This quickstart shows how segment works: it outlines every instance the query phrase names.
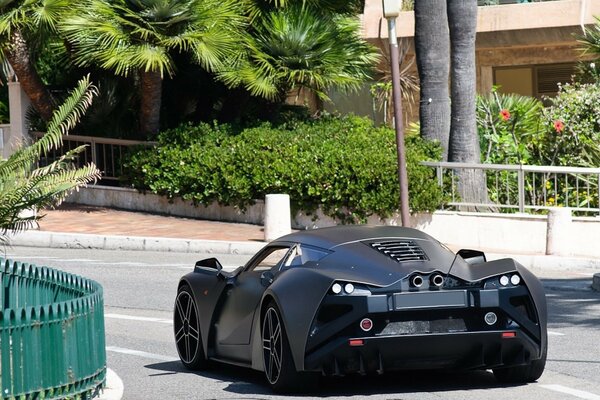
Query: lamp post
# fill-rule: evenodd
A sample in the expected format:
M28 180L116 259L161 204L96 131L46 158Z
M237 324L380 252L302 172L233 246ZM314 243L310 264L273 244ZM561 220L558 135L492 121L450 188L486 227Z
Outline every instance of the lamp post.
M390 48L394 113L394 123L396 136L398 171L398 176L400 188L400 210L402 226L409 226L410 222L408 187L408 180L406 166L406 160L404 138L404 128L403 124L400 81L399 54L396 30L396 19L400 12L402 0L382 0L383 4L383 13L388 23L388 35Z

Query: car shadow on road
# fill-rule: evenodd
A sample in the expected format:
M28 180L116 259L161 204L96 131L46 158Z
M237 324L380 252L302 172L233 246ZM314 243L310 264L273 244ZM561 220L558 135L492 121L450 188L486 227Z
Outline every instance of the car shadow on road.
M490 371L466 371L462 372L440 371L395 371L380 375L351 375L344 377L333 377L321 378L317 389L299 396L313 398L318 397L322 398L346 396L390 395L406 393L445 392L463 390L486 389L508 386L498 383ZM198 372L186 370L180 362L174 361L147 365L144 367L162 372L155 375L163 375L163 373L176 373L196 375L222 382L228 384L223 390L232 394L245 395L272 395L273 393L267 385L263 373L249 369L216 363L206 370Z

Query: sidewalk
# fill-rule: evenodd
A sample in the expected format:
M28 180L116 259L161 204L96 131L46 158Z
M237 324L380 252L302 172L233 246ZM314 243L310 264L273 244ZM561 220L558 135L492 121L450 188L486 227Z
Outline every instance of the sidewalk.
M39 222L41 232L79 233L103 235L135 236L161 237L168 238L237 241L263 241L264 237L262 226L191 219L119 210L107 208L73 204L63 204L58 209L44 211L45 217Z
M218 222L119 210L109 208L71 204L63 204L57 209L44 211L45 216L39 221L39 230L30 230L11 237L11 244L18 246L73 248L90 248L108 250L131 250L216 253L231 254L253 254L265 245L262 226L246 224Z

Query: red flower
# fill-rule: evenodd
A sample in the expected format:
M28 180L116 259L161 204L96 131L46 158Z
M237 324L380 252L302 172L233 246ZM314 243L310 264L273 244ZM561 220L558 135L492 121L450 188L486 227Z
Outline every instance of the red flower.
M499 114L501 118L505 121L508 121L510 119L511 115L508 109L502 109Z
M555 120L553 124L554 128L555 129L557 133L561 133L564 129L564 123L560 120Z

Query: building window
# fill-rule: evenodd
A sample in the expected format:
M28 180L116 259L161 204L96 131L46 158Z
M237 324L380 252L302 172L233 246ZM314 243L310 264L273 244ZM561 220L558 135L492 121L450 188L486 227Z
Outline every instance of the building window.
M494 85L499 87L498 90L501 93L511 93L536 97L540 99L544 97L553 97L558 91L558 84L570 82L575 73L576 63L563 63L561 64L548 64L528 66L508 67L502 67L494 68Z

